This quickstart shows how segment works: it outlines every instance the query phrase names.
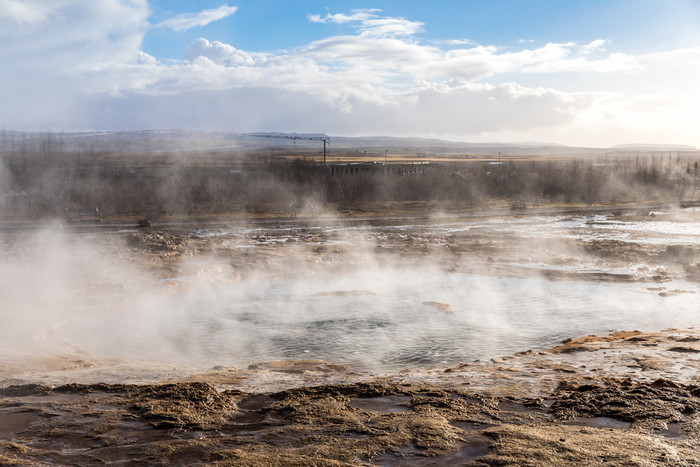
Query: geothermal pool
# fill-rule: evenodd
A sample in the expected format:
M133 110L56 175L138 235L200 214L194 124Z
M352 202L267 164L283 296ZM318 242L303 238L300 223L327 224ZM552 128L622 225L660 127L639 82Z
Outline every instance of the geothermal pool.
M168 309L168 313L149 314L148 308L134 310L125 322L123 315L109 315L98 320L84 319L67 327L62 332L64 339L79 342L92 354L138 356L149 360L185 363L196 366L219 365L241 367L256 362L285 359L320 359L361 370L381 372L403 369L442 366L511 354L525 349L547 349L567 337L623 330L700 326L697 297L700 292L698 285L679 280L664 286L683 291L677 295L661 296L653 284L568 281L551 281L541 278L504 278L426 270L387 271L375 270L329 277L245 281L187 292L149 305L155 310ZM84 335L93 335L98 341L85 343Z
M503 356L529 349L546 349L566 338L622 330L653 331L671 327L684 328L700 326L700 284L687 278L681 266L665 264L664 247L677 244L687 248L678 261L695 264L700 257L700 211L691 209L626 217L610 214L424 219L419 222L396 221L371 224L311 221L257 225L165 226L157 234L171 242L143 247L133 239L157 235L124 228L74 229L53 227L1 236L3 256L0 286L3 298L0 348L5 356L68 355L88 361L146 365L152 368L185 367L192 373L216 366L244 368L254 363L279 360L323 360L359 371L380 373L443 366ZM640 254L634 257L582 256L581 250L554 247L557 240L582 242L613 240L619 245L637 245ZM577 274L551 276L550 272Z

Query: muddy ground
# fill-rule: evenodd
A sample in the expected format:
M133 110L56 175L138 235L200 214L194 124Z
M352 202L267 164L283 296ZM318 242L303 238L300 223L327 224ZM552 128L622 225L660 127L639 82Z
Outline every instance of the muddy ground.
M700 332L669 330L657 333L631 332L575 339L544 352L526 352L488 362L476 362L439 370L413 371L381 378L353 375L343 367L322 362L272 362L240 370L222 368L181 381L142 385L109 384L13 385L0 388L0 463L7 465L76 465L126 463L130 465L164 465L168 464L341 466L355 465L698 465L700 440ZM268 392L253 391L256 386L269 384L271 378L286 389Z
M391 217L379 216L361 220L332 218L294 219L260 222L236 232L223 225L218 232L216 222L207 226L206 233L188 226L146 229L122 234L128 243L128 254L121 245L116 247L129 261L141 263L150 271L159 273L160 277L170 278L183 273L183 259L206 256L224 259L234 275L240 277L263 270L267 274L284 275L297 273L301 263L330 273L362 265L368 261L401 267L426 264L437 265L445 270L518 277L543 276L553 280L632 281L663 283L676 279L700 281L700 244L667 245L662 242L648 242L643 236L621 240L602 238L588 238L540 236L536 233L503 232L491 227L467 230L436 229L435 225L448 225L456 219L452 217L411 216ZM674 211L658 216L647 209L601 210L607 222L639 222L677 220ZM561 213L561 219L575 219L588 214L575 211ZM510 221L525 219L532 215L524 213L500 217ZM699 216L694 216L681 222L697 222ZM585 263L588 268L576 268Z
M215 367L206 372L143 384L56 382L31 383L15 376L20 365L68 370L91 367L90 362L71 356L0 363L0 465L90 465L94 464L303 466L382 465L700 465L700 331L692 329L643 332L631 330L603 336L573 337L546 351L527 350L487 361L467 362L446 368L408 370L385 376L357 372L335 361L269 361L242 368ZM324 229L297 219L292 229L281 222L261 223L233 233L210 235L190 226L156 226L147 229L115 228L108 235L87 232L102 239L102 249L164 281L162 287L187 287L187 277L203 273L188 260L216 257L223 266L207 277L212 280L243 276L263 270L272 275L296 274L301 263L329 274L370 260L403 265L437 264L445 270L516 276L542 275L551 280L642 281L662 296L689 292L667 287L672 279L698 281L700 247L628 240L522 237L508 233L496 235L484 230L452 231L429 228L435 219L411 219L412 229L396 229L397 220L377 219L371 232L354 229L355 221ZM423 302L440 313L453 313L449 303ZM626 212L626 219L648 219L649 213ZM18 243L10 237L3 247L14 248ZM586 262L587 268L567 267Z

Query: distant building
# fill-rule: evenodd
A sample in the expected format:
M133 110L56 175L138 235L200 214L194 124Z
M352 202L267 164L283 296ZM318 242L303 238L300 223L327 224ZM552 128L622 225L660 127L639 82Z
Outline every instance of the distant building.
M353 163L328 165L327 168L331 175L344 175L366 173L372 172L376 173L380 172L395 176L417 176L424 175L431 172L432 167L430 162L424 161L418 162L393 163L375 162L361 162Z

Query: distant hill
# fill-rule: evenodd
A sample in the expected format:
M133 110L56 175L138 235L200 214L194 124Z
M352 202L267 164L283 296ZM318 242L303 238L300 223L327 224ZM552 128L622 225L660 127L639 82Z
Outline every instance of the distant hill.
M663 144L624 144L614 146L610 149L632 150L647 151L695 151L699 150L696 147L687 145Z
M477 143L455 142L436 139L389 137L332 137L332 146L336 148L361 148L381 153L385 150L431 154L496 154L500 152L505 153L521 153L528 154L532 153L549 154L595 152L600 150L592 148L576 148L550 143Z
M284 150L291 148L315 150L323 145L317 139L326 135L290 133L243 133L212 131L166 130L149 130L122 132L108 132L32 133L3 130L0 134L0 152L16 151L85 152L173 152L218 151ZM635 144L621 145L610 148L571 147L552 143L527 142L519 143L476 143L447 141L437 139L378 136L356 137L330 136L330 150L356 150L380 155L386 151L394 153L433 154L437 155L452 154L557 154L599 154L607 152L650 151L698 151L695 147L680 145L646 145ZM306 136L317 141L304 140Z

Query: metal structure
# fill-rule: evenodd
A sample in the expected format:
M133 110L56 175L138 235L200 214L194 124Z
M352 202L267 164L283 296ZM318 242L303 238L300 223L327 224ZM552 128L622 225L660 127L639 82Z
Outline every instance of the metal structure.
M260 137L278 138L287 139L292 139L295 143L297 139L298 140L321 141L323 142L323 163L325 168L326 164L327 145L330 145L330 137L325 135L311 136L292 135L282 134L270 134L262 133L260 134L251 134L251 136Z

